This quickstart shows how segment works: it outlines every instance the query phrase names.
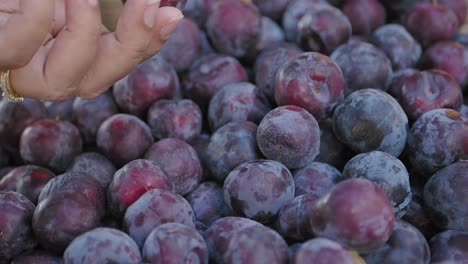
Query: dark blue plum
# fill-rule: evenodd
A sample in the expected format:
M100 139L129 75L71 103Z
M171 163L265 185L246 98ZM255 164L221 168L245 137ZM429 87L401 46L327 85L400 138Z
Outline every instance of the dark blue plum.
M351 149L357 153L369 152L376 150L386 152L397 157L403 152L407 141L409 128L407 116L396 100L388 94L382 91L375 89L365 89L354 92L346 97L342 103L335 109L333 116L333 129L337 138L344 143Z
M224 200L237 214L264 223L270 223L274 221L282 207L291 202L294 197L294 180L289 170L282 164L276 161L268 160L258 160L243 163L230 172L224 183Z
M324 195L339 181L343 179L342 174L339 170L328 164L320 162L313 162L308 165L304 167L293 172L294 181L295 187L295 197L302 195L309 194L319 198Z
M115 263L140 264L142 260L140 250L133 240L125 233L116 229L99 227L94 229L79 236L70 243L63 255L65 264L92 264Z

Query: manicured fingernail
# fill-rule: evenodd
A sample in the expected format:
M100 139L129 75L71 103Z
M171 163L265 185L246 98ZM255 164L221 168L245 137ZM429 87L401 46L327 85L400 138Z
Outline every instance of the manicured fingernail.
M156 20L156 15L160 4L160 0L148 0L147 3L147 7L144 13L144 22L149 28L153 28L155 24Z
M93 6L97 6L99 3L99 1L97 0L88 0L88 3Z
M181 15L180 16L172 18L167 24L163 26L160 32L160 38L163 40L168 40L172 34L176 29L178 27L179 23L184 17L185 16Z

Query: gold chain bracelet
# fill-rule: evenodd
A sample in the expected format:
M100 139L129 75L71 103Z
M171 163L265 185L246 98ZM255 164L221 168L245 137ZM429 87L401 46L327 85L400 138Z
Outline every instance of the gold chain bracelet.
M12 102L20 102L24 100L24 98L16 93L11 86L10 77L10 71L8 70L5 72L1 72L0 77L0 86L4 99L9 101Z

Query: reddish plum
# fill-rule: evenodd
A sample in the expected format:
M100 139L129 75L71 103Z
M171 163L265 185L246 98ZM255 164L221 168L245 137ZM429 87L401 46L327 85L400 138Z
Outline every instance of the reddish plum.
M131 161L142 157L144 153L154 142L149 126L140 119L138 117L126 114L116 114L106 119L101 125L98 130L96 139L97 145L101 152L119 168Z
M296 241L303 241L313 237L313 232L309 220L309 215L312 211L319 197L312 194L306 194L297 196L289 203L282 207L279 213L278 218L276 223L278 232L285 238L290 239Z
M377 28L385 23L386 19L386 11L383 5L377 0L347 0L342 7L343 13L348 17L350 22L352 26L352 31L354 35L369 35Z
M440 69L450 74L458 83L462 88L468 84L468 48L456 42L450 41L443 41L435 44L431 46L426 50L422 60L423 67L427 69L431 69L435 68Z
M427 46L439 41L451 39L455 34L459 25L458 19L454 12L448 8L440 4L435 1L430 2L424 2L416 4L407 12L403 18L403 23L409 32L425 46Z
M446 72L439 70L429 70L427 71L417 72L406 78L402 84L402 86L398 100L401 105L410 119L415 120L423 114L431 110L443 108L451 109L459 111L463 103L463 98L462 91L455 79Z
M125 77L114 84L113 90L113 94L117 104L123 111L143 118L147 110L153 102L164 98L169 99L179 96L180 92L180 86L178 76L173 66L166 61L163 57L158 54L138 66Z
M175 190L174 186L162 168L156 163L154 161L142 159L138 159L128 163L116 172L107 192L108 207L112 215L117 218L122 218L127 208L140 198L144 194L149 190L154 189L163 189L171 191Z
M0 181L0 190L7 191L14 191L19 193L23 195L27 198L33 203L37 203L38 198L40 193L44 187L51 179L55 177L55 174L48 169L33 165L24 165L15 168L3 177Z
M310 222L314 233L318 236L331 239L336 241L348 248L356 250L362 253L367 253L383 245L389 238L392 232L395 218L393 208L387 194L378 185L371 181L363 179L349 179L341 182L334 186L329 193L318 200L310 216Z
M64 172L66 169L76 156L82 152L82 140L78 128L68 121L64 121L48 119L43 119L37 121L26 127L21 136L20 143L20 153L23 160L27 163L46 167L58 173Z
M342 72L338 65L328 57L322 54L313 52L307 52L297 56L283 65L276 74L274 93L276 103L280 106L289 105L295 105L303 108L311 113L318 120L326 118L338 102L342 100L344 96L345 80Z
M96 207L88 198L78 191L64 190L60 192L53 193L39 203L34 213L32 221L32 225L36 237L41 247L51 252L62 253L73 239L84 233L97 227L99 223L99 214Z
M206 23L206 31L212 43L216 49L222 53L232 56L240 58L244 57L251 48L256 44L261 32L261 15L256 6L249 1L225 0L217 3L211 13L209 13Z

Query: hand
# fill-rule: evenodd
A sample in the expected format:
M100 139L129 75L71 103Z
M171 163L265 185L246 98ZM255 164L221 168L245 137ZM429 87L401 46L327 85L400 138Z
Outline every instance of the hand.
M111 85L125 76L138 65L157 53L162 47L175 29L183 16L178 9L171 7L159 7L159 0L128 0L122 10L115 32L109 32L102 24L98 0L1 0L0 6L0 70L9 69L12 88L22 96L48 101L62 101L74 96L85 98L93 98L105 92Z

